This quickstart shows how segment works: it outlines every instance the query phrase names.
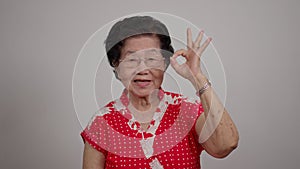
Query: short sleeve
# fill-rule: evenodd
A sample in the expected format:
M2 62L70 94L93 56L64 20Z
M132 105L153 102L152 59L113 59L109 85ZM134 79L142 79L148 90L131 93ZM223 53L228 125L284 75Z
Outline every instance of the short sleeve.
M204 111L203 106L201 102L200 102L198 103L197 104L198 108L199 107L198 109L197 120L200 116Z
M194 109L196 114L193 116L195 116L195 120L193 121L193 125L192 130L193 134L197 135L195 128L196 126L197 121L200 116L204 111L203 107L201 102L197 101L198 102L193 103Z
M80 134L85 144L85 142L87 142L95 149L101 152L106 156L107 154L107 150L104 149L104 146L107 144L106 141L105 137L107 136L105 128L105 119L101 116L94 115L94 116L87 126L86 127Z

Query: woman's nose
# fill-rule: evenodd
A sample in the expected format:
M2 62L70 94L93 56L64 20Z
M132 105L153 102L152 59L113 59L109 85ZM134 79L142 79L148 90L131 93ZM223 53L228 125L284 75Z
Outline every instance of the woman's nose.
M145 65L145 67L141 67L141 68L137 70L137 75L148 75L149 73L149 67L148 69Z
M148 75L149 73L149 69L145 69L140 71L136 74L139 75Z
M147 65L145 64L145 60L141 59L139 64L137 68L137 72L140 73L144 74L145 73L149 73L149 69Z

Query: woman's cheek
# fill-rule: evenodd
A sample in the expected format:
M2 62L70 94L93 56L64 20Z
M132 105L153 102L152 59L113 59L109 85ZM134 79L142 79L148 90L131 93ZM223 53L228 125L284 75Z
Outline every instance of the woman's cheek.
M153 71L154 78L156 87L160 87L163 81L164 75L164 71L157 69Z
M120 70L116 71L118 72L119 79L120 79L124 86L125 87L128 89L133 77L134 77L135 70L134 72L134 70Z

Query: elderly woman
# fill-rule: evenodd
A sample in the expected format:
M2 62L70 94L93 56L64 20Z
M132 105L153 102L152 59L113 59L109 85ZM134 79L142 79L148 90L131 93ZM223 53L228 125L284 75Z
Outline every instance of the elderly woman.
M187 28L187 49L174 51L168 31L165 25L159 21L149 16L135 16L118 22L112 27L106 40L106 51L110 65L114 68L114 72L125 88L119 99L110 102L95 114L88 125L81 134L85 142L83 164L83 169L118 168L156 168L160 169L175 168L201 168L200 161L200 155L203 150L212 156L218 158L224 158L237 147L239 138L237 130L230 116L218 98L206 77L201 70L200 63L201 55L210 43L211 38L206 39L201 45L204 31L200 32L195 41L192 40L191 30ZM165 71L169 63L178 74L191 82L200 99L193 100L180 94L164 91L161 87ZM179 55L186 59L185 63L179 64L176 59Z

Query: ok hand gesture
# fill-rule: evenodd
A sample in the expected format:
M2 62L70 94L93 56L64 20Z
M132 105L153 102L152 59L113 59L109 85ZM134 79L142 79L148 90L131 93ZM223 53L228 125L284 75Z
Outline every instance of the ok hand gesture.
M189 27L187 30L187 49L183 49L177 50L174 54L170 59L171 66L173 67L178 74L192 82L192 83L195 87L195 84L196 78L200 77L201 78L205 77L202 72L201 69L200 65L201 61L201 56L209 44L211 42L212 38L208 38L201 46L201 42L203 38L204 32L200 31L195 41L192 40L192 35L191 30ZM182 64L179 64L176 59L176 58L180 56L183 56L186 60L186 62Z

